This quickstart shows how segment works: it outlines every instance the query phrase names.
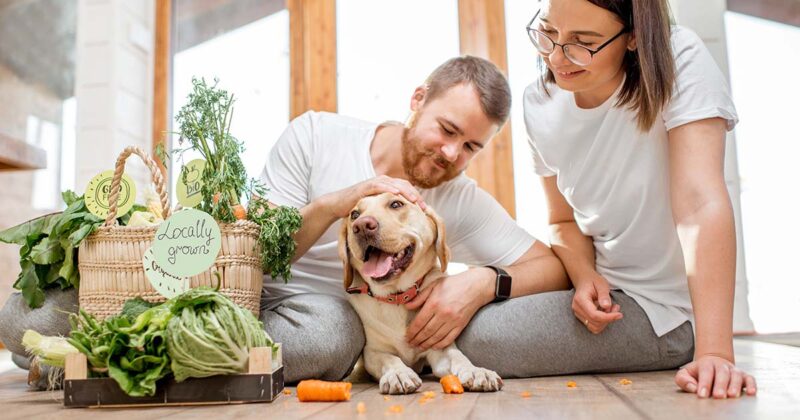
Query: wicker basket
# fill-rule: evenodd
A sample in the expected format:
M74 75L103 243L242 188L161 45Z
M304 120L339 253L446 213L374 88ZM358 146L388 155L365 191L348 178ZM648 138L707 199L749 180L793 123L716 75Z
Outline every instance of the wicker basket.
M164 220L171 214L168 197L164 185L164 179L156 163L139 148L129 146L120 155L116 162L109 200L111 204L110 212L104 224L82 242L79 248L79 272L80 276L79 297L80 307L95 316L102 319L120 312L126 300L139 296L150 302L161 302L166 299L154 289L146 277L142 260L147 249L151 247L158 226L127 227L117 225L116 220L118 191L126 159L132 154L139 155L149 169L162 205ZM220 291L239 305L251 311L258 317L262 278L260 248L257 241L259 230L258 224L248 221L239 221L231 224L220 224L221 236L221 251L210 269L190 278L191 288L203 285L216 286L218 282L215 271L221 275Z

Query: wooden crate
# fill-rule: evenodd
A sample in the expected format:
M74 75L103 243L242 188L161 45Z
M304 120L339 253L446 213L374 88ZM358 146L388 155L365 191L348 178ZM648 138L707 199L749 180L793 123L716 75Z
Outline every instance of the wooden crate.
M64 391L64 407L110 408L160 406L232 404L260 402L271 402L280 394L284 387L282 359L282 349L278 343L277 357L272 360L272 349L268 347L250 349L249 373L234 375L220 375L204 378L190 378L178 384L171 376L158 382L155 395L147 397L131 397L124 393L112 378L97 378L87 379L87 358L81 353L67 355L65 370Z

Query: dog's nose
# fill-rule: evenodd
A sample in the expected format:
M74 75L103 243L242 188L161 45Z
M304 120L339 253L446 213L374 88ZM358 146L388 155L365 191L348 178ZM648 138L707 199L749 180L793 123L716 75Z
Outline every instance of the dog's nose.
M362 216L356 220L353 224L353 232L356 234L373 234L377 232L379 227L379 223L374 217L370 216Z

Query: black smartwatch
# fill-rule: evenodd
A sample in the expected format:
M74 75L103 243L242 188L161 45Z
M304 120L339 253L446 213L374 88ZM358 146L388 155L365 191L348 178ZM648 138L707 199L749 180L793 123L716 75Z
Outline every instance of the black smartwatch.
M492 266L485 266L496 272L495 298L492 303L504 301L510 298L511 292L512 278L506 271L501 268Z

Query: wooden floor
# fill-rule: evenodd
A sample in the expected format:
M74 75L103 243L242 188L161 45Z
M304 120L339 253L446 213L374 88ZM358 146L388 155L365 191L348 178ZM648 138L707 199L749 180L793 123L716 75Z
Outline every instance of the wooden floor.
M84 419L92 417L107 419L196 418L232 419L249 418L291 419L296 418L436 418L442 420L497 418L635 419L748 419L752 418L777 419L800 418L800 348L736 339L735 343L738 365L757 376L759 395L735 400L700 400L694 396L678 392L674 384L672 371L606 375L582 375L513 380L507 380L502 392L481 394L443 395L438 383L429 378L418 393L405 396L382 396L374 383L354 383L351 402L342 403L299 403L294 395L295 388L290 388L292 395L281 395L271 404L224 405L220 406L132 409L66 409L60 392L28 392L25 384L26 372L14 368L0 375L0 419L33 418ZM364 402L365 412L360 415L356 409L359 402ZM434 391L435 397L426 401L424 391ZM566 381L576 381L577 387L568 389ZM619 384L622 378L632 380L630 385Z

